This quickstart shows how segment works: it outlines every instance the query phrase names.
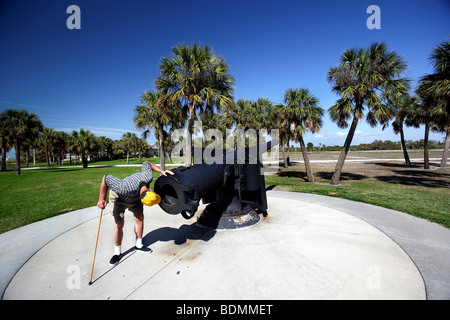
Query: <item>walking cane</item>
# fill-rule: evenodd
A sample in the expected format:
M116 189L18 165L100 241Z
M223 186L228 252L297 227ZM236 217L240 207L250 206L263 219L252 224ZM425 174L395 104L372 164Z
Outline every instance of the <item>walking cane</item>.
M103 209L101 209L101 212L99 220L97 235L95 245L94 253L91 270L89 284L90 285L92 284L92 280L94 265L96 253L98 241L100 229L102 219Z

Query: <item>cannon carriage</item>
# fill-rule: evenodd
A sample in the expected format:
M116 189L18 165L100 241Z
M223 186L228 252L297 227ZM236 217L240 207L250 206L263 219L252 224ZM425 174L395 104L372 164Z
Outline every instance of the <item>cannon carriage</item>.
M267 215L267 203L264 176L261 170L263 167L259 155L278 144L275 140L266 144L258 145L227 153L221 149L214 149L211 154L220 150L224 156L218 157L219 161L207 164L202 157L202 163L187 167L182 166L172 170L175 175L161 176L155 181L155 192L161 196L160 207L169 214L181 214L187 219L192 218L197 211L201 202L207 205L197 220L197 224L210 228L223 229L232 229L246 227L257 223L260 219L260 214Z

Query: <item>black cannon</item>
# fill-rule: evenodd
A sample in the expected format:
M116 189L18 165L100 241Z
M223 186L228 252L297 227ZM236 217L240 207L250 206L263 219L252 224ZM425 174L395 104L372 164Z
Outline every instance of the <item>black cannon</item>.
M180 167L173 169L174 175L160 176L155 183L155 192L161 196L160 207L169 214L182 214L184 218L189 219L193 217L197 211L200 201L204 204L208 204L197 220L198 225L220 229L230 229L246 227L257 223L260 219L260 213L267 216L267 202L264 177L261 171L262 164L258 155L260 150L267 150L277 145L278 141L271 141L264 145L250 147L225 154L221 160L208 165L202 157L202 163L187 167Z

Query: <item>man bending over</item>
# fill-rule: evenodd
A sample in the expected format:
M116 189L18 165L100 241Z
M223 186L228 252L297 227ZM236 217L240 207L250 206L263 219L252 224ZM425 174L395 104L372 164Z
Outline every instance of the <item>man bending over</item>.
M153 178L152 172L155 171L165 176L169 174L173 175L173 172L166 170L160 170L155 164L145 161L142 166L142 171L121 179L108 174L103 177L101 184L97 206L102 209L106 208L107 203L105 199L109 187L110 188L109 199L110 207L110 211L115 220L114 233L114 253L109 264L114 265L118 263L121 257L121 245L123 237L124 217L124 213L126 208L134 214L136 240L135 249L140 251L151 252L151 249L143 247L142 241L144 220L143 205L151 206L160 202L161 198L150 189L149 186Z

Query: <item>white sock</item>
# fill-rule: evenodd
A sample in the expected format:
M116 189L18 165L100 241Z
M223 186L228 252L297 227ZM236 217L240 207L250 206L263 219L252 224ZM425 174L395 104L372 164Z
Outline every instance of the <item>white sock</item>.
M136 239L136 244L135 244L138 249L139 247L139 249L143 247L142 241L142 237L141 239Z
M117 246L114 246L114 255L120 255L121 253L121 245Z

